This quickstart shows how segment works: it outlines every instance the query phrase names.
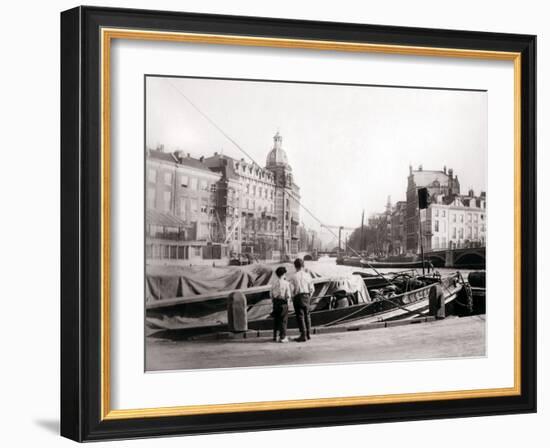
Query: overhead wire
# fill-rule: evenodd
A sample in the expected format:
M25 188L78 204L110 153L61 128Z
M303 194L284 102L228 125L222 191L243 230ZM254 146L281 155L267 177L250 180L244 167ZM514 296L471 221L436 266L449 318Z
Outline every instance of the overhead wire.
M210 117L203 111L183 92L175 85L168 80L168 84L182 97L188 102L190 106L206 120L240 151L251 160L253 164L260 168L261 166L239 143L228 134ZM292 191L292 190L285 186L284 189L297 203L301 208L305 211L316 221L336 238L339 236L334 232L325 224L307 207L296 196ZM363 262L379 276L391 282L381 273L366 260L363 259L362 255L358 252L346 242L344 242L345 247L353 252L357 256L361 258Z

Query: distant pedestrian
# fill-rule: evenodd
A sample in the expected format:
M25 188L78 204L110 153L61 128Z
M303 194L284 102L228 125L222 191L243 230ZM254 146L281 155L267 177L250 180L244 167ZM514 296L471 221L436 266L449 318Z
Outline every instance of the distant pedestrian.
M297 273L290 279L293 297L293 304L297 322L300 332L300 337L294 340L298 342L304 342L310 339L311 329L310 306L310 300L314 290L312 279L309 273L304 270L304 263L302 259L298 258L293 262Z
M271 292L273 307L273 341L278 341L282 343L289 342L286 334L288 318L288 304L291 297L291 289L290 284L286 279L286 268L281 266L275 270L276 278L272 286ZM276 339L278 335L280 339Z

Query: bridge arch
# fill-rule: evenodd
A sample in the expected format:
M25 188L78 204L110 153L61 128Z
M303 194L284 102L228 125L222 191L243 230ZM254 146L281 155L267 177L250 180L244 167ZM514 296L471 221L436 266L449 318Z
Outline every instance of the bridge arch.
M297 254L298 258L300 258L305 261L313 261L314 259L312 254L308 252L301 252Z
M455 267L472 268L484 268L486 260L484 255L479 252L475 251L476 252L467 252L462 254L458 254L455 256L454 265Z
M425 256L426 259L430 261L433 265L435 267L444 267L446 262L446 257L445 252L436 252L434 253L430 253Z

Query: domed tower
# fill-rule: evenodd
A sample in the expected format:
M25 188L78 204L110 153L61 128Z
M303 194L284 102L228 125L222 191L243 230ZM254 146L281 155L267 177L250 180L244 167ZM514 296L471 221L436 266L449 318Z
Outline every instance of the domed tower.
M266 169L270 171L274 174L275 191L274 205L277 224L277 238L279 242L278 248L281 252L282 260L297 253L298 241L298 236L297 227L299 223L299 202L300 196L299 187L294 183L291 166L289 165L287 156L282 146L282 137L278 131L273 138L274 142L273 147L269 152L266 159Z
M273 138L274 142L273 148L270 151L267 156L266 163L266 168L272 170L275 168L284 168L291 171L291 167L288 163L287 155L282 146L282 137L278 131Z

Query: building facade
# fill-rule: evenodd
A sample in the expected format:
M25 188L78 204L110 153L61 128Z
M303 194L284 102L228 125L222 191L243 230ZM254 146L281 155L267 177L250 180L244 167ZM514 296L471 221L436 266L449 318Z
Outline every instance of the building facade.
M485 247L487 222L486 209L486 195L483 191L479 196L475 196L474 191L470 190L467 196L456 195L451 197L440 195L434 196L426 212L425 250L432 251L470 247Z
M391 246L390 255L402 255L406 253L406 244L407 240L406 229L406 223L407 201L398 201L392 209L391 216Z
M278 132L274 137L273 147L268 152L265 167L217 153L210 157L196 159L182 152L168 153L161 150L147 150L147 157L146 225L147 249L147 258L153 260L175 260L179 263L209 261L239 254L250 254L259 259L288 259L299 251L300 191L293 178L292 170L282 145L282 137Z
M411 165L409 168L409 175L407 180L406 203L406 251L416 253L420 251L419 230L420 220L418 204L418 188L427 188L429 198L439 195L452 197L460 194L460 184L458 178L451 169L444 167L442 171L423 170L422 164L414 171Z
M385 257L392 253L393 248L392 241L392 211L391 198L388 197L384 212L371 214L368 219L367 226L372 232L373 239L371 243L367 245L370 253L381 257Z
M485 246L486 240L486 206L487 202L486 193L482 192L477 197L471 189L467 195L461 195L459 179L451 169L444 167L442 171L428 171L419 166L418 170L414 170L410 167L407 186L406 215L406 252L413 253L420 253L419 226L422 225L423 245L425 251L432 251L480 246ZM418 205L418 189L423 187L428 189L428 208L420 211ZM392 235L394 242L397 235Z
M161 150L148 150L146 156L146 257L149 263L160 264L170 263L185 264L200 263L204 260L219 260L226 256L226 249L217 236L219 232L216 216L217 199L216 199L217 189L221 176L211 171L200 161L182 153L166 153Z
M282 146L282 137L278 132L274 137L273 146L268 153L265 167L261 167L256 164L217 153L203 161L213 172L220 173L222 186L220 192L227 190L227 194L219 194L218 201L221 227L225 233L225 240L234 252L254 254L263 259L280 258L287 258L297 253L299 236L298 228L300 216L299 211L300 191L293 179L292 169Z

